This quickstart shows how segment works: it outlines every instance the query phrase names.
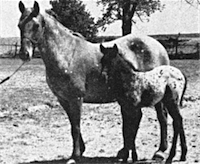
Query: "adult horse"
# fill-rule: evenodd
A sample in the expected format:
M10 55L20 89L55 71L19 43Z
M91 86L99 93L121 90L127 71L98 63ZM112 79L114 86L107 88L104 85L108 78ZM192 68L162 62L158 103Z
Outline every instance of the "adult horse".
M107 75L101 75L101 66L100 61L103 55L100 51L99 44L93 44L76 35L68 29L63 26L51 16L46 13L42 14L40 13L39 4L35 1L33 8L25 8L24 4L20 0L19 4L19 8L22 14L18 24L21 34L21 41L20 58L24 61L29 61L32 57L35 45L39 48L46 70L46 79L49 86L68 115L71 125L71 130L73 141L73 150L71 158L77 160L81 157L85 149L85 147L80 130L80 121L82 102L98 103L107 103L116 101L115 95L111 93L107 83ZM169 64L169 59L166 51L162 45L152 38L145 36L135 34L131 34L109 42L105 43L104 46L111 46L115 43L127 59L133 64L135 68L141 71L150 70L156 66ZM126 105L120 103L123 120L123 131L124 147L118 152L118 158L121 159L126 160L127 156L127 150L129 150L132 144L129 130L133 126L127 122L129 116L124 111L128 110ZM156 110L163 112L157 113L161 127L161 141L159 149L155 154L158 155L166 150L167 146L166 137L167 130L166 113L164 110ZM157 108L162 107L159 104Z

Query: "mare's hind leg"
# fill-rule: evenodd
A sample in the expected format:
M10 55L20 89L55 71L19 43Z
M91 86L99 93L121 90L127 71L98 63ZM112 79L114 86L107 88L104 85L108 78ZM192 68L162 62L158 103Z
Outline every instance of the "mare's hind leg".
M186 157L187 149L185 135L183 127L182 117L179 111L179 108L177 104L172 101L168 102L167 101L166 105L170 115L172 117L173 121L173 126L174 134L172 142L172 145L169 156L166 161L167 163L171 163L172 160L176 153L176 147L178 135L180 134L181 144L182 153L181 156L181 160L186 160Z
M161 138L160 143L159 149L155 152L155 153L153 157L153 159L159 160L163 160L164 158L164 152L167 148L168 147L167 138L167 118L168 114L167 110L164 106L163 103L159 102L161 103L156 104L155 107L157 113L157 117L160 125L160 137L161 135L160 140Z
M129 150L132 150L132 157L133 161L136 161L137 159L137 154L135 148L135 139L139 126L139 125L142 115L141 109L134 109L132 105L130 103L126 102L125 103L121 104L123 103L120 104L121 106L122 119L123 123L122 129L123 133L124 147L119 151L117 156L118 160L126 162L129 156Z
M78 99L73 99L69 101L64 101L60 99L59 100L60 103L66 112L68 116L69 120L71 124L71 131L73 142L73 152L71 158L76 160L80 158L85 150L85 147L80 130L80 126L81 110L82 105L83 101L82 98L76 98Z

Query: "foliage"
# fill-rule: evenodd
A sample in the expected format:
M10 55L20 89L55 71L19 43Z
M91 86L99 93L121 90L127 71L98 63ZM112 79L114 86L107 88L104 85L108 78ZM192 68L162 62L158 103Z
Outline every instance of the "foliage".
M106 24L108 24L112 23L117 20L121 20L124 21L123 18L125 17L129 17L135 24L135 20L131 19L134 17L134 13L142 22L145 18L145 20L148 20L148 17L153 13L156 11L161 11L164 7L164 5L161 5L161 4L160 0L125 0L127 1L121 0L97 0L97 4L102 5L104 13L103 12L103 17L99 19L98 24L99 26L104 27L105 27Z
M66 27L73 31L81 33L82 35L88 39L89 39L96 35L97 31L97 27L96 27L94 22L94 18L91 17L89 12L86 11L85 6L80 0L50 0L50 4L52 5L52 9L51 10L57 15L57 19Z

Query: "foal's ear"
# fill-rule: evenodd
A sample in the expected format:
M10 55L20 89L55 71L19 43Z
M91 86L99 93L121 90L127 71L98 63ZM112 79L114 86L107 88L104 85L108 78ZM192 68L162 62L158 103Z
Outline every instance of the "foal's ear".
M20 1L19 4L19 9L22 14L25 10L25 7L22 1Z
M106 50L106 49L101 43L100 45L100 51L104 54Z
M118 48L116 44L114 44L113 49L116 54L118 53Z
M37 1L36 2L35 0L33 9L32 13L35 18L39 13L40 9L39 10L39 5Z
M112 47L113 51L112 56L113 58L117 56L118 52L119 54L118 48L116 44L114 44L113 49Z

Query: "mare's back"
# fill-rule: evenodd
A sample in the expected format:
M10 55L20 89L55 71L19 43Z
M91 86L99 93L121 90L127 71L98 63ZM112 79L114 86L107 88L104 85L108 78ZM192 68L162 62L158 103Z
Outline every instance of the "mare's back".
M169 58L166 50L158 41L151 37L145 35L134 33L127 35L112 41L103 43L106 47L111 47L116 43L118 47L121 54L129 61L133 64L135 68L141 71L145 71L150 70L158 66L163 65L169 65Z

